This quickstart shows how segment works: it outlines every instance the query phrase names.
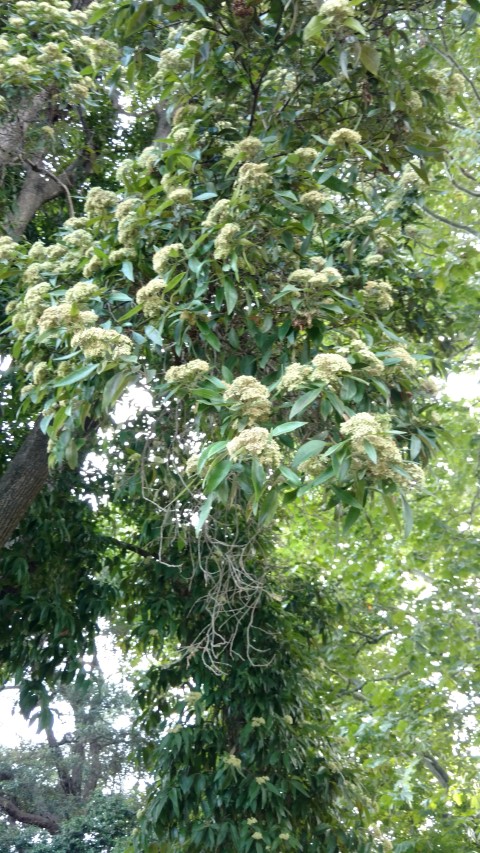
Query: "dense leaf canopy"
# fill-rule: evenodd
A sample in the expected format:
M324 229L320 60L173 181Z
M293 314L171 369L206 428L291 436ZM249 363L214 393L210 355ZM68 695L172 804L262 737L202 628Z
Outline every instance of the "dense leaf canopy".
M475 423L440 401L437 381L455 357L475 348L477 243L471 199L479 195L476 179L478 113L476 3L369 0L251 0L112 3L11 1L0 12L2 210L4 234L1 238L3 475L0 481L2 580L0 662L5 680L16 679L23 713L35 712L48 728L53 685L74 683L103 615L136 669L136 690L145 741L138 758L154 779L131 843L137 851L357 851L452 849L460 837L475 846L476 789L469 724L461 724L457 692L475 710L475 628L468 615L476 594L475 484L469 446ZM455 450L424 479L423 467L452 434ZM126 395L133 405L122 418L116 406ZM462 475L451 481L448 464Z

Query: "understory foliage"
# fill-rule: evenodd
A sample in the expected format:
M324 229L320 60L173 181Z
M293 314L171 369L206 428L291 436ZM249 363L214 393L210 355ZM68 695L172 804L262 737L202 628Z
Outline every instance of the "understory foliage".
M91 649L99 616L108 616L119 641L140 667L137 688L146 740L140 758L155 780L131 844L136 851L318 851L372 851L422 849L402 824L400 836L378 829L375 797L388 812L396 803L369 789L372 747L352 749L329 697L332 687L324 650L339 640L339 596L318 583L317 564L305 573L292 571L299 556L280 545L285 523L305 506L328 512L328 522L314 531L326 553L338 523L345 536L367 513L382 530L382 513L412 529L411 502L425 495L423 469L445 428L436 422L437 386L432 376L472 333L448 288L439 288L429 257L416 246L425 188L449 149L451 105L473 106L455 70L435 48L445 29L472 46L477 30L465 27L463 3L325 1L316 5L295 0L235 0L225 3L95 2L79 13L57 0L52 4L10 1L2 7L0 57L5 112L54 90L59 113L57 123L26 122L21 158L8 161L11 184L4 187L5 235L0 240L5 353L13 360L3 376L6 420L12 423L3 450L6 463L29 422L36 420L47 437L51 480L7 548L1 578L7 588L0 648L5 677L16 676L26 714L39 704L42 724L48 725L49 686L74 679L78 656ZM58 229L58 194L51 224L45 206L28 224L27 238L18 239L23 200L15 191L35 151L45 169L61 173L96 143L100 159L86 169L73 197L68 182L60 181L68 214ZM127 388L135 389L138 410L121 423L111 414ZM143 114L160 118L145 148ZM0 128L0 152L13 135L7 120ZM73 101L78 120L60 122ZM429 756L419 752L408 773Z

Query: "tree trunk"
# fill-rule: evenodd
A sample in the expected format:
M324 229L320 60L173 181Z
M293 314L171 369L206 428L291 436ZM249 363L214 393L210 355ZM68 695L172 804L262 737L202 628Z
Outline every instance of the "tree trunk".
M48 475L48 456L47 449L48 441L47 436L43 434L37 422L10 463L6 471L0 479L0 548L5 545L28 510L31 504L47 481Z

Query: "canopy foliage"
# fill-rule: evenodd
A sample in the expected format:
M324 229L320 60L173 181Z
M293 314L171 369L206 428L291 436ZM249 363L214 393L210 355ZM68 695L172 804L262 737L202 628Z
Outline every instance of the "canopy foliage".
M478 92L475 76L478 3L371 0L259 0L114 3L11 1L0 11L2 218L5 235L1 237L3 473L0 484L3 599L0 656L4 677L19 683L21 709L48 727L53 685L75 683L83 656L92 652L99 617L107 616L122 648L138 664L137 695L145 741L139 759L155 779L131 843L136 851L314 851L446 850L461 833L468 851L478 796L466 793L470 777L452 691L461 674L461 692L474 705L473 635L466 611L476 587L470 568L477 541L436 519L465 507L436 467L429 497L422 468L445 441L451 417L441 409L433 374L443 376L453 358L475 346L477 244L458 178L463 174L474 197ZM457 655L445 647L438 614L464 639ZM442 605L418 595L417 556ZM450 749L464 775L450 788L443 767ZM463 474L469 436L465 427L454 464ZM122 419L115 408L128 388L136 404ZM428 772L444 786L424 796L419 789ZM446 234L452 216L461 227Z

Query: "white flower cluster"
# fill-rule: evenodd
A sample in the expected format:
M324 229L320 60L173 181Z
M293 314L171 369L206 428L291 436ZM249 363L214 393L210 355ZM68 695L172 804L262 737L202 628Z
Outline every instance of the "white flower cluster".
M422 488L424 484L424 474L422 468L415 463L403 461L400 450L391 436L391 422L388 415L374 415L364 412L353 416L340 427L340 433L351 441L353 469L365 469L372 475L381 479L388 479L415 489ZM375 449L376 462L368 452L365 442Z
M235 769L239 769L242 767L242 763L241 759L236 756L232 753L227 754L229 755L224 756L224 762L226 765L234 767Z
M221 260L227 257L231 251L241 230L237 224L233 223L226 223L221 229L215 240L214 247L214 258L217 260Z
M227 450L228 454L233 461L240 461L250 458L255 458L268 468L275 469L281 464L282 457L280 447L276 441L272 438L268 430L262 427L252 427L241 431L237 436L227 443Z
M359 366L365 370L370 376L380 376L384 373L385 369L383 362L378 358L362 340L358 339L354 339L347 347L340 348L339 353L346 355L353 355L356 361L360 362Z
M97 314L91 310L78 311L73 303L66 302L62 302L46 308L38 319L38 327L40 332L53 331L57 331L62 328L69 329L83 329L86 327L94 325L98 320Z
M111 191L105 190L99 187L92 187L87 194L85 204L85 212L88 217L99 217L104 216L111 212L113 207L118 204L118 198L117 194Z
M127 356L131 354L133 345L128 337L114 330L98 328L80 330L73 335L71 343L72 348L80 348L87 359L102 359L106 358L115 361L125 355Z
M78 282L66 291L64 299L66 303L79 303L87 301L98 294L98 285L90 282Z
M355 467L367 469L373 475L381 479L394 479L399 475L391 468L402 465L402 457L399 449L390 435L390 421L388 415L374 415L364 412L355 415L340 426L340 435L350 439L353 459ZM369 455L366 448L365 442L375 449L376 462Z
M156 277L138 290L136 294L136 300L137 304L141 305L145 317L149 318L158 316L164 308L164 295L163 293L166 283L162 278Z
M278 391L288 393L301 389L304 385L310 381L312 370L311 365L306 365L299 363L293 363L288 365L278 384Z
M324 0L319 9L319 13L323 16L330 16L340 21L353 15L353 10L350 4L349 0Z
M399 360L399 366L403 367L407 369L418 369L418 363L414 357L410 355L406 348L401 345L397 345L390 348L389 353L390 355Z
M320 207L327 201L328 195L324 192L316 190L310 190L301 194L299 200L302 205L313 212L317 212Z
M384 258L381 254L373 252L369 254L364 258L362 262L365 267L374 267L379 265L384 262Z
M234 158L238 156L245 158L247 160L252 160L263 150L263 143L257 137L249 136L242 140L228 147L225 151L225 155L228 157Z
M312 147L300 147L293 152L294 156L298 159L299 163L302 167L306 167L310 165L315 160L318 155L318 151Z
M312 363L311 381L321 381L327 383L335 383L341 375L352 372L352 368L350 364L344 356L333 353L320 353L313 358Z
M168 199L173 203L179 205L188 205L192 201L193 193L189 188L185 187L178 187L171 190L167 195Z
M170 262L179 258L184 251L184 247L182 243L173 243L164 246L157 250L153 256L152 263L153 268L156 273L159 274L163 273L168 267Z
M242 191L247 189L260 191L272 182L272 178L268 173L268 164L264 163L245 162L240 168L235 183L235 187Z
M382 311L387 311L393 306L394 302L392 295L392 287L389 282L382 280L377 281L371 280L366 283L363 289L363 292L369 302Z
M331 134L328 140L328 143L333 146L347 146L359 144L362 139L361 134L357 131L347 128L340 128Z
M211 208L206 217L202 225L207 228L217 224L222 224L228 220L230 213L230 199L219 199Z
M271 412L271 403L269 399L270 395L268 388L252 376L242 375L233 380L233 382L227 386L223 396L225 401L231 401L241 414L247 417L250 425L260 420L267 418Z
M20 248L18 244L13 239L6 235L1 237L0 238L0 261L9 261L13 259L17 254Z
M192 361L182 365L170 367L165 374L165 381L169 384L180 384L191 385L210 371L210 365L206 361L199 359L193 359Z

